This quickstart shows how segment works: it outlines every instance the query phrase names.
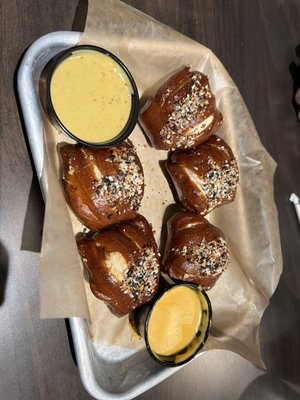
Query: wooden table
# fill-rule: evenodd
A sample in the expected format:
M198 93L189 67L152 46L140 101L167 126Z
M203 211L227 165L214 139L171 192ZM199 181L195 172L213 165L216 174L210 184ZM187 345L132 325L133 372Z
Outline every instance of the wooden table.
M292 104L293 80L299 61L295 51L300 35L300 1L296 0L169 0L160 1L126 0L132 5L210 48L223 63L239 88L253 119L262 142L278 164L274 182L276 202L278 209L284 268L279 285L263 318L260 334L262 352L268 372L259 370L238 356L224 351L209 352L139 398L147 400L160 398L173 399L231 400L266 399L300 399L300 227L289 197L291 191L300 194L299 164L300 158L300 127ZM42 35L52 31L71 30L78 0L25 0L19 1L1 0L1 51L0 166L1 170L0 203L0 233L0 399L7 400L26 399L66 400L91 399L82 386L70 349L65 320L39 320L39 256L44 208L38 184L30 158L14 91L15 72L22 54L28 46ZM79 17L74 26L75 31L84 27Z

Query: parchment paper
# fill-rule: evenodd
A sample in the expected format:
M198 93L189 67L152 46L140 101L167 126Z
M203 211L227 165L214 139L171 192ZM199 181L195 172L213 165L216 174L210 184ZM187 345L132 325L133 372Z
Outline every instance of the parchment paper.
M210 50L133 8L116 0L90 0L86 27L80 44L94 44L106 48L123 60L134 76L142 100L155 91L158 86L183 65L187 65L208 75L211 87L224 118L224 122L218 134L230 145L238 161L240 172L240 183L236 199L232 204L223 206L209 214L208 219L225 233L229 246L231 259L230 268L222 276L213 289L208 292L213 307L213 328L205 349L227 349L237 353L259 366L264 366L259 350L258 331L260 320L277 285L282 269L277 213L273 198L273 178L275 164L262 145L249 114L238 90L223 66ZM56 149L53 145L48 154L50 162L44 171L48 182L45 223L42 251L41 282L41 317L62 317L81 316L89 321L92 340L105 345L118 345L139 350L144 347L143 342L132 339L127 317L118 319L111 314L103 303L92 295L81 265L77 257L75 241L70 229L75 233L83 229L71 212L65 207L62 193L57 194L61 189L59 183L59 162ZM140 211L153 226L157 240L163 250L165 222L175 200L162 169L162 161L167 159L167 153L150 147L138 125L131 136L143 165L145 176L146 190ZM70 140L47 125L45 141L65 142ZM69 255L53 270L62 253L63 248ZM48 234L54 230L56 238ZM60 209L59 219L55 214Z

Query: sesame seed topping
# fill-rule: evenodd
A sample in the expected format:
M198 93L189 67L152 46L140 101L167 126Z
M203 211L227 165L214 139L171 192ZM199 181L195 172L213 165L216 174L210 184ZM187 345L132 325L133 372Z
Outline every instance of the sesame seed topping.
M121 289L124 293L129 295L137 303L141 299L146 297L151 298L157 286L159 270L159 264L157 256L152 247L148 246L143 249L140 256L136 262L129 268L125 274L121 285Z
M210 90L208 85L201 85L201 78L203 76L196 73L191 76L192 83L187 94L184 98L179 98L178 96L174 96L174 101L173 110L170 112L167 124L164 125L160 132L161 138L164 142L174 147L184 147L188 148L193 146L199 134L199 130L203 130L213 122L213 117L209 124L204 123L202 127L201 125L196 129L196 125L198 125L200 120L204 120L208 117L204 115L213 95ZM183 134L192 125L195 129L187 136Z
M175 249L175 252L178 253L186 259L188 266L193 267L197 266L197 267L202 275L207 276L213 275L221 273L226 270L229 262L229 255L227 242L223 238L219 238L209 242L202 240L198 246L188 247L184 246L180 249ZM187 271L186 275L188 275L189 269L187 266Z
M68 173L69 175L73 175L75 171L73 167L70 165L68 167Z
M142 170L137 161L135 150L126 146L119 146L121 147L112 149L109 157L104 160L108 163L113 163L117 166L115 174L102 176L93 181L94 195L95 195L94 200L101 202L103 198L114 207L119 203L128 205L130 209L137 210L140 206L143 193L144 178Z
M210 211L225 200L231 201L235 194L237 184L239 180L239 172L236 160L234 159L230 161L227 160L224 162L224 166L220 166L216 163L212 157L208 157L208 172L207 172L204 180L200 182L201 189L205 194L207 198L208 205L208 209L205 210L205 214Z

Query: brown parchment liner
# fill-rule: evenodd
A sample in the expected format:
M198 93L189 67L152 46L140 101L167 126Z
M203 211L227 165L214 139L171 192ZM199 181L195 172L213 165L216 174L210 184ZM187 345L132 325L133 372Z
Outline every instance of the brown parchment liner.
M224 122L218 134L230 145L238 161L240 172L240 183L236 199L232 204L221 207L209 214L209 220L223 230L229 244L231 260L230 267L208 293L212 303L213 313L213 328L205 349L227 349L237 353L259 366L264 365L260 355L258 336L259 323L278 282L282 269L281 253L276 209L273 198L273 179L275 164L262 145L239 91L221 63L210 50L135 9L117 0L90 0L86 28L79 44L95 44L111 51L125 63L133 75L142 99L154 92L158 86L183 65L187 65L208 75L211 87L224 118ZM56 131L45 120L45 149L46 155L43 178L47 186L46 209L41 261L41 316L50 318L75 316L86 318L89 324L92 340L103 345L117 345L125 348L144 349L143 341L132 340L127 317L119 319L113 316L102 302L92 295L76 250L74 234L83 228L66 206L59 181L60 167L56 145L61 142L72 141L63 134ZM166 160L167 152L151 149L138 125L131 136L143 165L146 185L145 194L140 211L153 226L158 244L166 211L174 202L172 193L160 166L161 161Z

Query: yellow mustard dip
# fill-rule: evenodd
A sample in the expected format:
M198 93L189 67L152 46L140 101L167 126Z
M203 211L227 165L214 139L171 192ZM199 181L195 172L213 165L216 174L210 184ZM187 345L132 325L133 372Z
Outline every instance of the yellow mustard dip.
M60 120L67 130L79 139L93 144L109 141L118 135L127 123L131 109L131 101L132 87L125 72L119 64L110 57L97 51L89 50L77 50L59 64L55 70L51 80L50 89L50 94L53 106L56 113Z
M151 349L154 353L163 356L170 356L176 354L190 344L194 339L199 327L201 321L202 311L201 302L195 290L185 286L177 286L166 292L158 301L153 308L148 324L148 342Z

